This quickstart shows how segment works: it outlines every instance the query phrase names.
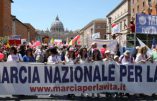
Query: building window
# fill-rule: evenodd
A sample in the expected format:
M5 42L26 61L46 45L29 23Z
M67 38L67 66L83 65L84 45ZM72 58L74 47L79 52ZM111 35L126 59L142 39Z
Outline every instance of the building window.
M93 29L91 29L91 33L93 33Z
M135 12L133 7L132 13L136 13Z
M145 2L143 2L143 7L145 7Z
M120 30L122 30L122 22L120 22Z
M152 7L152 0L148 0L148 6L151 7Z
M124 29L127 27L126 22L126 20L124 20Z

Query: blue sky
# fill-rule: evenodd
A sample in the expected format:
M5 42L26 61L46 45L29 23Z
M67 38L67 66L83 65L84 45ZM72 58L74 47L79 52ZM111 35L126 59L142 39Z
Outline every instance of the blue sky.
M118 5L121 1L122 0L14 0L14 2L12 5L12 14L16 16L18 19L25 23L31 23L36 29L45 30L48 28L50 28L56 17L58 15L60 19L63 23L65 28L66 28L70 30L75 30L83 28L86 25L91 21L97 18L105 18L106 15Z

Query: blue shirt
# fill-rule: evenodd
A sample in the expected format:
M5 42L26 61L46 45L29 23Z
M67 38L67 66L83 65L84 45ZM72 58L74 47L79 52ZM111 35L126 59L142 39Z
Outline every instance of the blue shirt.
M30 57L25 55L23 58L23 61L26 62L35 62L35 58L34 57Z

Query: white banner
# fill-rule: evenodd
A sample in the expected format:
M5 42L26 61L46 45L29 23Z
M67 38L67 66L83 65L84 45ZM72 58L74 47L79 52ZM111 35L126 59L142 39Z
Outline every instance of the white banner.
M95 39L100 38L100 33L93 33L92 36L93 41Z
M133 64L127 65L119 65L113 62L108 63L100 62L93 62L93 63L73 65L70 64L66 65L58 64L56 65L52 64L48 64L22 63L0 63L0 95L13 94L24 94L28 95L39 94L58 94L63 95L79 93L89 93L112 92L116 92L133 93L137 93L152 94L157 92L157 65L155 64L131 65Z

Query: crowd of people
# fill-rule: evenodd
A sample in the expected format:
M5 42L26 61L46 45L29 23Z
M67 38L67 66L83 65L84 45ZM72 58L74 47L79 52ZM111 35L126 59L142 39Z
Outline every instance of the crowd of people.
M30 47L29 45L25 45L15 46L8 48L1 48L0 51L4 56L5 57L0 60L2 62L9 62L13 61L20 62L26 62L49 63L53 64L64 63L62 64L68 63L75 64L80 63L84 63L96 61L114 61L119 64L126 64L135 63L133 64L141 63L145 63L149 61L151 62L156 61L157 61L157 47L154 47L152 50L152 54L147 54L147 47L145 46L137 46L135 51L133 55L129 50L125 50L123 54L119 55L121 54L110 52L112 51L108 49L107 45L104 44L101 49L98 49L97 47L97 43L92 43L90 48L84 47L79 46L81 45L69 46L63 46L58 48L57 46L52 46L50 47L46 45L38 46L34 48Z
M147 47L145 46L137 46L135 51L134 54L130 54L132 53L128 50L125 50L123 54L116 53L110 52L112 51L108 49L107 45L104 44L101 49L98 49L97 47L97 43L92 43L90 48L84 47L79 46L81 45L69 46L64 45L58 48L57 46L50 46L50 47L46 45L38 46L34 48L30 47L29 45L25 45L15 46L8 48L1 48L0 51L4 56L5 57L0 60L2 62L32 62L43 63L60 64L58 63L64 64L68 63L73 64L77 64L88 63L96 61L113 61L117 63L118 64L125 64L123 65L130 64L135 64L142 63L153 62L157 61L157 46L152 49L152 54L147 54ZM99 96L99 95L100 94L96 95Z

